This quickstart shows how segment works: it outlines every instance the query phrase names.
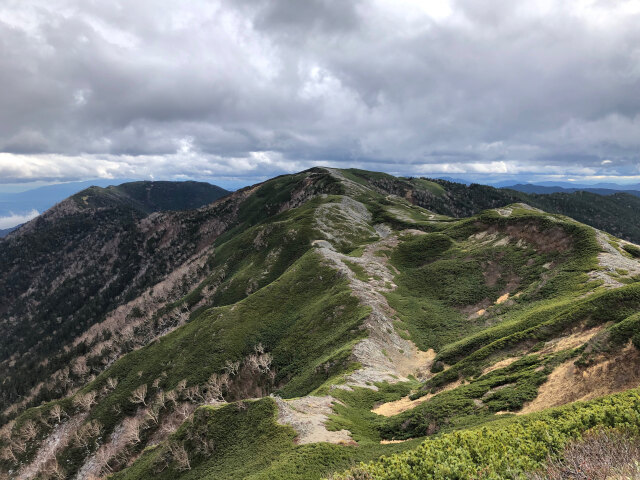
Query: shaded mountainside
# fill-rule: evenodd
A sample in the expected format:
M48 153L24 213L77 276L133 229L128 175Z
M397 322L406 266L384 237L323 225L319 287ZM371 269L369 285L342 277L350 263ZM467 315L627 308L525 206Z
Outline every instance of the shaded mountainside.
M558 186L547 186L532 184L517 184L502 188L509 188L509 189L531 194L571 193L582 191L593 193L604 196L619 193L624 193L636 196L640 196L640 190L616 188L617 189L581 186L574 188L569 188Z
M3 362L5 419L0 435L0 470L8 478L209 479L319 479L339 474L349 479L470 478L485 471L489 478L510 478L541 468L549 455L561 456L566 445L594 426L639 427L640 338L640 247L552 211L541 210L537 199L515 192L360 171L316 168L244 189L198 210L146 214L110 191L96 201L75 196L9 238L8 260L30 249L37 259L20 258L27 280L16 263L8 263L2 329ZM572 194L556 200L562 209L579 211L587 198ZM48 271L62 272L63 277L45 278ZM562 406L580 400L592 403Z
M182 182L158 181L139 181L126 183L116 186L110 186L105 188L93 186L70 197L82 207L97 208L105 208L117 206L127 206L139 212L147 214L160 211L195 209L208 204L230 193L225 189L203 182L188 181Z
M22 225L17 225L17 226L5 229L0 229L0 238L6 237L7 235L15 230L21 226Z

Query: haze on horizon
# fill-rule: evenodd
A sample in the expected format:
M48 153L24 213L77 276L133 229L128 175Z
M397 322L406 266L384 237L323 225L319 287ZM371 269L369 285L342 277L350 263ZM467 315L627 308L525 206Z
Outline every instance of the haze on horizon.
M482 181L488 179L639 182L640 174L640 1L545 0L532 2L449 0L293 1L277 0L162 1L161 8L156 1L9 0L0 4L0 185L28 183L32 185L97 178L132 178L226 180L245 184L318 165L365 168L403 175L446 176Z

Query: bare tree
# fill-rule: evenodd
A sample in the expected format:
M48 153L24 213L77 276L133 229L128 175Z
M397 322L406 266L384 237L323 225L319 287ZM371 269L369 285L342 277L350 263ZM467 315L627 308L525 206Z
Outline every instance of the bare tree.
M146 406L147 386L145 383L137 388L133 391L131 396L129 399L131 403L137 404L141 404Z
M184 421L191 413L191 409L187 403L183 403L178 406L178 407L176 411Z
M161 412L161 408L156 404L154 403L146 412L145 417L152 421L153 423L157 425L159 421Z
M549 459L545 468L541 471L530 474L528 478L532 480L583 480L636 479L640 479L640 447L637 443L637 439L615 430L601 430L588 433L581 439L573 442L566 446L560 457L556 459Z
M169 442L169 449L171 453L173 459L177 465L177 470L182 471L190 470L191 468L189 459L188 454L186 450L183 445L176 442Z
M137 418L134 417L125 419L124 424L124 438L126 443L135 445L139 443L141 439L140 440L141 421Z
M109 463L113 457L111 452L103 445L101 448L99 448L95 455L96 462L101 467L101 471L105 471L108 473L113 473L113 470L109 464Z
M85 394L80 394L73 398L73 402L76 407L82 410L86 411L90 410L91 406L96 403L96 398L97 394L95 391L91 391Z
M77 430L74 433L73 442L76 446L81 447L87 447L93 438L96 438L100 433L102 429L102 425L97 420L93 420L83 425Z
M165 395L166 401L169 402L173 403L174 405L177 404L177 400L178 396L175 390L169 390Z
M256 371L263 373L270 371L271 364L272 360L272 355L269 353L254 353L256 354L251 354L246 357L245 363L251 370Z
M55 458L53 458L47 462L44 466L41 471L45 478L49 479L53 479L62 480L66 478L65 472L61 466L60 466Z
M11 433L13 428L15 424L15 420L12 420L1 427L0 428L0 439L7 441L9 441L11 437Z
M81 356L76 358L73 365L71 369L72 373L79 377L83 377L88 374L90 370L87 364L85 356Z
M38 435L38 431L36 423L31 420L27 420L23 425L20 430L20 437L24 442L28 442L34 439Z
M264 353L264 354L258 356L258 367L261 372L265 373L269 371L270 371L271 364L273 359L271 354L269 353Z
M167 398L166 394L162 391L160 391L156 396L153 401L154 405L156 405L161 409L165 408L167 402Z
M12 440L10 444L10 446L14 452L22 453L26 452L26 442L25 442L21 440L18 441Z
M225 373L221 375L213 373L210 377L206 385L206 392L205 400L207 403L216 402L224 402L225 400L223 395L224 389L226 389L230 382L229 374Z
M225 370L228 375L232 376L237 374L240 366L240 361L231 362L230 360L227 360L225 364L224 370Z
M107 387L109 390L113 390L117 387L118 383L118 382L117 378L111 377L109 377L106 382Z
M49 418L56 421L58 423L60 422L62 417L65 413L61 406L59 404L55 404L51 409L49 412Z
M186 399L193 403L198 403L204 401L204 397L203 396L200 388L197 384L184 390L183 394Z
M18 460L11 445L10 445L3 447L0 451L0 459L5 460L11 462L17 462Z

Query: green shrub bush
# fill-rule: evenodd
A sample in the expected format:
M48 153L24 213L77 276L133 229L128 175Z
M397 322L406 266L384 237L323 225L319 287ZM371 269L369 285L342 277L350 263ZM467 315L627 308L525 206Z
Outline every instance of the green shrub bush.
M640 389L630 391L587 403L579 403L515 419L509 419L489 426L446 434L427 440L416 449L381 459L375 462L361 465L342 475L333 476L334 480L461 480L482 478L495 480L523 478L526 473L540 468L546 460L559 454L567 443L596 427L613 427L626 430L633 434L640 431Z

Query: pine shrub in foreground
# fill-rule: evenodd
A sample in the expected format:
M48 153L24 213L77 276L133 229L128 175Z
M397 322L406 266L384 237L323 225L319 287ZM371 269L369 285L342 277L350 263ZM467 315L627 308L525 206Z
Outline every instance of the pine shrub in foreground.
M640 389L636 389L587 403L579 403L507 421L498 425L446 434L426 441L417 449L382 458L375 462L361 465L344 474L334 476L333 480L454 480L482 479L491 480L527 478L527 473L541 468L547 459L556 457L570 441L577 439L593 428L618 428L633 434L640 432Z

